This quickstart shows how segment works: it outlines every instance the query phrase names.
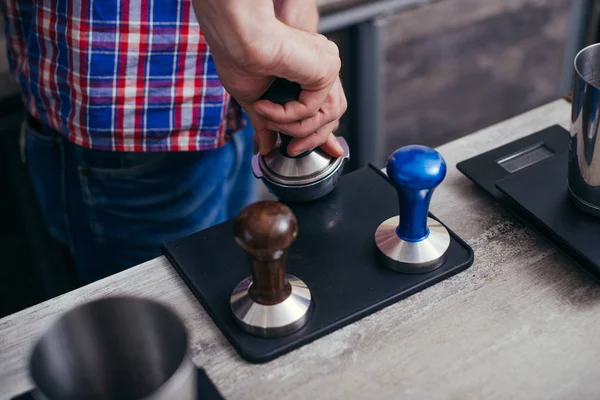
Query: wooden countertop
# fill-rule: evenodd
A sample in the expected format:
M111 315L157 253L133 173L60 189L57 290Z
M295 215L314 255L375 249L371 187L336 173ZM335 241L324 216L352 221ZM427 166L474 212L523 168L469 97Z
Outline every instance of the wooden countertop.
M598 336L600 329L600 289L575 266L532 230L521 223L474 186L454 168L457 162L557 123L568 128L570 104L562 99L439 147L448 164L447 177L434 194L431 210L472 246L475 252L475 263L470 269L267 364L257 365L247 363L238 356L167 261L162 257L0 320L0 398L6 398L31 388L26 367L32 345L40 333L63 312L85 301L113 294L148 296L174 307L185 320L191 332L194 363L204 368L227 399L269 398L304 399L374 398L383 399L413 398L442 399L475 398L498 399L583 399L600 397L600 378Z

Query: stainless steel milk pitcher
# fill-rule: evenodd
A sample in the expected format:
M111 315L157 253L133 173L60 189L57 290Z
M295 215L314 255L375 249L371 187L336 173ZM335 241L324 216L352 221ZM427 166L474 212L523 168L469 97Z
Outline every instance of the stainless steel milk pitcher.
M568 185L570 195L575 204L582 210L592 215L600 216L600 142L598 138L598 134L600 111L600 43L596 43L581 50L576 56L574 62L575 75L574 82L569 146Z
M182 321L174 311L162 304L148 299L115 296L84 303L63 314L41 336L35 346L30 359L30 376L35 386L33 393L35 399L54 400L86 399L91 400L194 400L198 398L195 366L191 360L187 329Z

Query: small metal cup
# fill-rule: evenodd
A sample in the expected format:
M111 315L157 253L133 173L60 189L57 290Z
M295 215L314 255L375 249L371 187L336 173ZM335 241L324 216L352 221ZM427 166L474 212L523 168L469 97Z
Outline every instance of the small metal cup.
M600 120L600 42L582 49L576 56L574 60L575 77L574 82L569 148L568 177L568 186L571 199L582 210L591 215L600 216L600 140L598 140L598 132Z
M87 303L67 312L44 333L35 345L30 361L30 374L35 387L33 394L35 398L49 400L87 399L91 400L120 399L172 399L191 400L197 398L197 387L195 367L189 355L188 334L182 321L166 307L153 301L127 297L111 297Z

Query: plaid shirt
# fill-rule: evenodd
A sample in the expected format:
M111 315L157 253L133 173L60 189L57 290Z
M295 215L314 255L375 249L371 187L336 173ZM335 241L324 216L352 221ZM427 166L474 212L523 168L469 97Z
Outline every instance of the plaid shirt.
M20 86L25 107L34 118L67 136L72 142L88 148L117 151L189 151L211 149L223 145L232 133L244 125L239 108L219 82L212 58L189 0L2 0L8 44L8 57L11 69Z

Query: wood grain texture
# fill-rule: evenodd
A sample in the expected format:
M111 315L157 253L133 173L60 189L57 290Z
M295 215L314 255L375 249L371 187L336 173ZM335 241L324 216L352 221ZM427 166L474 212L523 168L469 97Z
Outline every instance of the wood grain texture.
M448 164L447 177L433 196L431 210L472 246L475 252L475 264L468 270L269 363L257 365L247 363L237 355L166 260L162 257L0 320L0 398L4 399L31 387L26 368L29 352L38 335L63 312L85 301L112 294L126 294L151 297L174 307L190 329L194 363L203 366L227 399L285 398L290 399L362 399L366 398L389 399L533 399L583 399L600 397L597 333L600 328L600 289L541 237L495 203L455 169L457 162L556 123L568 128L570 104L562 99L438 148Z
M259 304L272 305L280 303L290 296L292 289L290 283L285 280L288 249L297 238L298 228L298 222L292 210L286 205L277 201L258 201L243 208L235 218L234 229L234 234L237 244L242 247L247 254L250 261L252 273L252 284L249 289L249 297Z

